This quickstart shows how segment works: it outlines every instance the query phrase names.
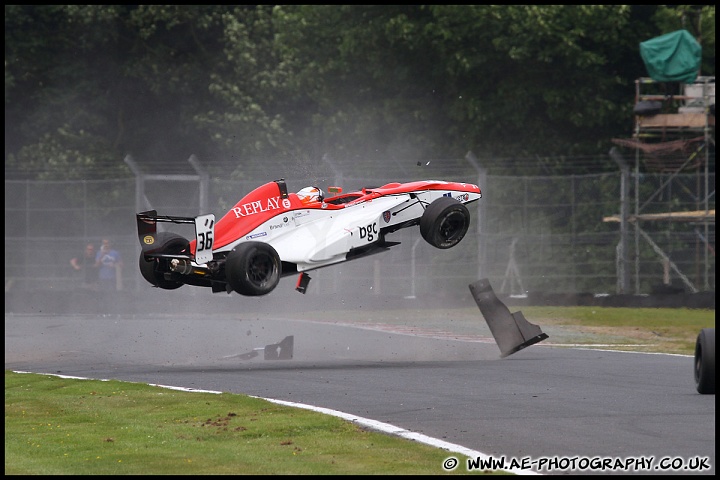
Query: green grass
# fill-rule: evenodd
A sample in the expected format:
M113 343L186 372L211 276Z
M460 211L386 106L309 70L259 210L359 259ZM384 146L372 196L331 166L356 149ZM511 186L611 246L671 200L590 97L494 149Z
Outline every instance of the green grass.
M522 310L524 315L533 322L555 332L553 342L565 339L569 342L581 344L603 344L607 348L630 351L683 354L690 355L694 354L696 339L701 329L715 326L715 310L646 308L638 309L620 308L574 307L529 307Z
M366 430L346 420L242 395L183 392L133 383L69 379L37 374L19 374L5 371L5 474L258 474L468 474L462 466L450 472L442 470L442 461L453 454L447 451L397 437ZM510 307L511 312L521 311L530 322L540 326L551 337L546 341L559 345L600 345L604 348L692 355L699 330L715 325L715 310L598 308L594 307ZM432 329L452 329L458 333L475 333L489 330L477 309L363 312L357 322L411 325ZM349 322L349 312L325 312L309 312L308 318L331 322L339 318Z
M453 455L444 450L393 436L366 430L346 420L302 409L284 406L244 395L185 392L129 382L69 379L46 375L17 373L5 371L5 474L25 475L182 474L210 475L215 474L390 474L394 475L468 473L462 466L449 473L442 469L443 460Z

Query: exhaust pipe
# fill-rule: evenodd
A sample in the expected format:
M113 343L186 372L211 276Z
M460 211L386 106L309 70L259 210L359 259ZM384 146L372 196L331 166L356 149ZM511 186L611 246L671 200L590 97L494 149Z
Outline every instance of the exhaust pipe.
M183 259L172 259L170 262L170 271L178 273L184 275L188 275L193 273L193 268L189 260Z

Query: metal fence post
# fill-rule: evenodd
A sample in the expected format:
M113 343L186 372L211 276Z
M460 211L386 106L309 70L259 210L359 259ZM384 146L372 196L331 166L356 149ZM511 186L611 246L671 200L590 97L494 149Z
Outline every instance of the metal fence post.
M629 286L628 231L629 196L630 188L630 168L616 147L612 147L609 153L610 157L617 163L620 168L621 174L620 199L620 239L617 250L620 258L617 263L619 270L617 273L618 279L618 293L625 294L629 292Z

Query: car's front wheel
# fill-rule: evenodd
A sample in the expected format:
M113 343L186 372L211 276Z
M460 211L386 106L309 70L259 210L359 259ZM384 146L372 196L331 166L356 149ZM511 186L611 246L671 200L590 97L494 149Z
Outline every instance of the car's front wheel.
M189 245L189 241L181 236L170 232L157 232L154 237L154 243L150 246L144 247L139 258L139 266L142 277L152 285L167 290L172 290L181 287L183 283L166 279L164 274L169 271L169 263L168 259L155 257L150 257L146 258L145 254L151 250L152 253L169 254L179 254L188 251Z
M453 247L461 241L469 229L470 221L470 215L466 206L457 200L450 197L441 197L432 202L425 210L420 220L420 231L423 238L431 245L437 248L446 249Z
M277 285L281 275L281 261L277 252L271 245L261 242L244 242L237 246L228 254L225 265L226 276L229 284L234 291L244 296L259 296L269 294Z

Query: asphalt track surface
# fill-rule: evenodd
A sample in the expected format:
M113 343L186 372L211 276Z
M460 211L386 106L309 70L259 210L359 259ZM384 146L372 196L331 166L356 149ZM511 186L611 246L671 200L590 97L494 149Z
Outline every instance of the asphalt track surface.
M559 347L550 339L502 359L481 319L476 336L368 323L309 322L288 316L272 318L236 315L42 315L5 313L5 368L11 370L119 380L246 394L325 408L388 424L501 459L523 461L581 459L653 458L652 470L624 469L575 471L584 474L715 474L715 396L697 394L692 374L693 358L686 356L654 355ZM266 360L261 348L288 336L294 336L292 360ZM710 470L655 470L662 458L675 459L679 466L706 456ZM570 473L558 468L550 473ZM525 473L539 472L534 466Z

